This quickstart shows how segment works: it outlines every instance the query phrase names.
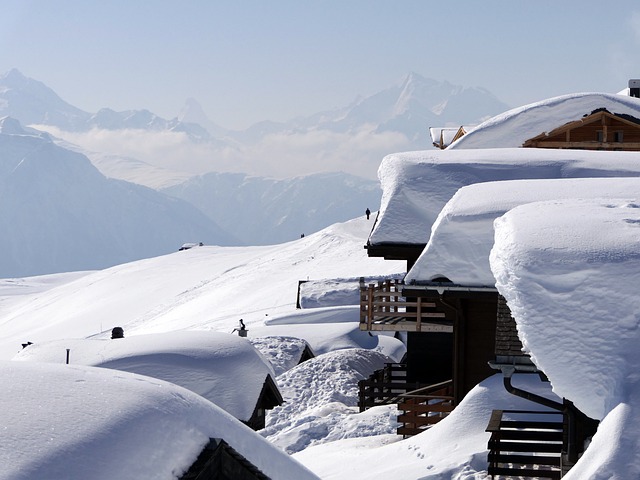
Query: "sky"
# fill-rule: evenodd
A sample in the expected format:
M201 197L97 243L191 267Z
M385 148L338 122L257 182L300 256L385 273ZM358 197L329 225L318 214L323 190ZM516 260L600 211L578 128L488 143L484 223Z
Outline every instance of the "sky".
M523 2L462 0L457 2L364 0L299 2L294 0L263 1L253 0L225 1L194 0L187 2L160 0L152 2L59 0L0 0L0 73L15 67L27 76L43 82L70 103L90 113L106 106L115 110L147 109L167 119L177 116L187 98L197 98L211 120L226 128L242 129L262 120L282 121L346 105L360 95L368 96L394 84L410 72L464 86L486 88L512 107L562 94L580 91L617 92L627 86L628 79L640 77L640 59L634 54L640 46L640 5L632 0L622 0L605 9L601 1Z

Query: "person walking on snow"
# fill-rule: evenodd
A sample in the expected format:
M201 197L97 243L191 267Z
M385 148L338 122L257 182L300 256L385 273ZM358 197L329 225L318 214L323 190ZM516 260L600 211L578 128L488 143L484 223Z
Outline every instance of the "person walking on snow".
M369 220L370 216L370 212L371 213L368 207L366 210L366 212L365 210L367 220Z

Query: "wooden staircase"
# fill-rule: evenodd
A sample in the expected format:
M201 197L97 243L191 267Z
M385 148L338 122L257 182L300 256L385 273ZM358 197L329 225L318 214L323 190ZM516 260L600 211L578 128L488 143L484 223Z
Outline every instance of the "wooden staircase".
M405 363L386 363L384 368L376 371L367 378L358 382L359 390L359 399L358 404L360 412L379 405L396 404L399 400L399 395L405 393L423 386L422 384L413 382L414 383L407 382L407 368Z
M453 383L451 379L447 381L423 387L406 393L399 396L398 411L399 409L398 421L400 425L397 430L397 433L405 438L409 436L416 435L429 428L444 418L453 410L455 406L453 394Z
M399 413L398 418L399 426L396 433L405 437L420 433L448 415L454 409L453 384L452 380L427 385L423 383L407 382L406 364L392 363L387 363L384 368L376 371L367 379L359 381L359 398L358 405L361 412L378 405L397 404Z
M488 472L493 479L516 478L545 479L543 478L558 479L562 477L561 462L561 455L563 447L563 419L562 412L552 411L493 410L486 432L491 432L488 459L489 464Z

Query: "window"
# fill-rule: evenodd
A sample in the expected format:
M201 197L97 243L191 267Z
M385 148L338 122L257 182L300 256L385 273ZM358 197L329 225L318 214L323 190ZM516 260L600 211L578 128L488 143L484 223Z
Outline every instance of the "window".
M597 141L599 142L603 142L604 141L604 137L603 132L602 130L597 130L596 133L597 137Z
M622 143L623 141L623 131L616 131L615 133L614 131L613 140L615 142Z

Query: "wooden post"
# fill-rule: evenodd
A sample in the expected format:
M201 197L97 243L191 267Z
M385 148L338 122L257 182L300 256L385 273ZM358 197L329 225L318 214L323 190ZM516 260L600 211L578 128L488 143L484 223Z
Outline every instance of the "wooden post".
M367 322L367 326L370 331L373 320L373 301L374 289L375 285L370 283L368 293L368 303Z
M365 323L366 321L366 288L364 282L364 277L360 277L359 287L360 295L360 324Z
M421 331L421 323L422 307L421 302L422 304L422 299L421 297L417 297L417 315L416 322L417 320L416 327L416 331L419 332Z

